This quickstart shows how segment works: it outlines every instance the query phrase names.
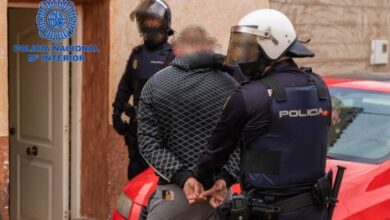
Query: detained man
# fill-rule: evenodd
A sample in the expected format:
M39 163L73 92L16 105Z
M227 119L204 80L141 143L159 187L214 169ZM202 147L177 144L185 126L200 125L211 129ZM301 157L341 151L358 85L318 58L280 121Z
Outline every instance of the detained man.
M189 180L201 152L217 123L221 115L226 100L238 84L228 73L221 71L223 64L224 56L215 54L216 41L212 38L208 34L202 27L192 26L181 32L173 42L174 50L176 57L172 62L170 67L165 68L153 76L146 84L142 92L139 105L138 126L138 133L140 152L147 162L156 172L160 178L156 192L152 197L148 209L148 220L183 219L189 220L208 219L216 219L216 212L205 198L198 197L206 189L194 187ZM221 180L229 187L237 177L238 169L239 152L237 151L230 158L228 163L214 176L212 181L203 185L207 190L215 180ZM186 197L190 194L198 195L195 200L202 201L190 205ZM186 193L182 190L186 187Z

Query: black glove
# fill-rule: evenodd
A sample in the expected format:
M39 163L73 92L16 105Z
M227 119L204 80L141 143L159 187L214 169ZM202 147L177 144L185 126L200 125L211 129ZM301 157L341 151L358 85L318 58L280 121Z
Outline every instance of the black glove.
M129 104L126 104L125 107L124 111L127 116L133 120L135 120L136 116L136 114L135 107Z
M131 148L137 150L138 152L138 147L137 130L137 124L133 122L130 122L130 123L126 125L128 125L127 131L125 137L125 141L127 146L131 146Z
M129 127L128 123L124 122L121 118L120 114L113 114L112 116L113 122L113 126L116 131L121 135L125 135L129 128Z

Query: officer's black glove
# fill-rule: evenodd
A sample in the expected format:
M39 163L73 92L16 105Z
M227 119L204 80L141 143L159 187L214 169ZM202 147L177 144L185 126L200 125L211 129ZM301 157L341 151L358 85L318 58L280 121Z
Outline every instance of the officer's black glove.
M124 111L127 116L132 119L135 119L136 115L135 107L127 103L126 103Z
M125 135L128 130L129 126L128 123L124 122L121 118L120 114L113 114L112 116L113 122L113 126L117 133L121 135Z
M137 124L133 122L130 122L131 123L127 124L128 126L127 131L125 135L125 139L126 143L127 146L131 146L131 148L137 151L138 151L138 147L137 130Z

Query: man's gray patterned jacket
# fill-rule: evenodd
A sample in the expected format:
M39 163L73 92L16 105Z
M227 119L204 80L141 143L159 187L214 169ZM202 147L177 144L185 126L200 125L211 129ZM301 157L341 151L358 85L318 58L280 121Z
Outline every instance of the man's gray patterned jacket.
M238 84L230 75L221 71L223 56L201 52L177 58L166 68L154 75L146 84L142 92L139 105L138 125L138 134L140 151L144 158L160 177L160 184L169 183L175 183L182 186L197 164L200 155L220 118L225 102ZM239 171L239 147L237 151L232 155L228 162L220 172L221 176L229 176L236 179Z

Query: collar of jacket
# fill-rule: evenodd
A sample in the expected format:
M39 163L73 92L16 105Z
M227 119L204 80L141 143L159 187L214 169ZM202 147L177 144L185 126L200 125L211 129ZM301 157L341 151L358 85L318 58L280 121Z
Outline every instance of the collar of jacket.
M178 68L188 71L192 70L209 68L212 69L217 69L222 67L225 57L224 55L206 52L197 52L191 54L179 57L177 57L172 61L171 65Z
M277 63L273 66L266 72L262 78L268 76L272 74L290 72L301 72L298 66L294 61L293 59L288 59Z
M167 42L166 42L162 44L161 45L154 48L148 48L143 44L137 46L133 48L133 52L138 52L142 50L142 49L146 49L148 51L160 51L162 50L173 51L173 48L171 44Z

